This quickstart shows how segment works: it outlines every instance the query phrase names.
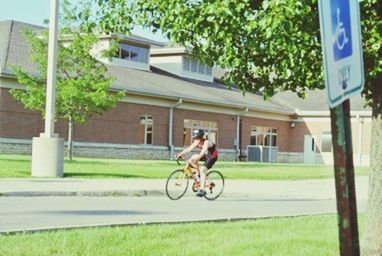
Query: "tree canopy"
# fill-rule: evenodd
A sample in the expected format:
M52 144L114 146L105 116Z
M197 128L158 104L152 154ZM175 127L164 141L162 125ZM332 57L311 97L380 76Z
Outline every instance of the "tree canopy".
M97 39L95 35L83 35L79 33L74 33L69 36L65 33L65 39L61 38L58 44L59 45L57 65L56 98L56 117L68 120L71 119L77 123L85 123L93 114L100 113L114 106L119 99L123 96L123 92L114 93L110 91L110 87L115 79L106 75L107 67L89 54ZM38 74L31 74L23 70L23 67L14 67L14 72L17 77L19 83L25 85L27 89L12 89L11 94L17 99L23 103L26 108L42 113L44 115L45 110L47 69L48 39L47 31L37 35L31 31L26 31L25 36L30 45L31 51L31 60L37 64L38 68Z
M261 1L239 0L228 1L210 0L139 0L133 1L119 0L95 0L103 11L98 13L98 22L105 25L100 26L105 32L129 32L134 22L155 30L160 29L172 41L191 48L194 56L209 64L219 65L228 71L224 77L228 85L236 85L244 92L262 92L265 98L272 96L275 92L289 90L294 91L303 97L306 90L324 87L322 63L322 53L320 36L317 0L265 0ZM366 79L364 93L371 106L376 96L382 93L376 93L375 83L382 71L382 18L382 2L377 0L365 0L361 2L361 13Z

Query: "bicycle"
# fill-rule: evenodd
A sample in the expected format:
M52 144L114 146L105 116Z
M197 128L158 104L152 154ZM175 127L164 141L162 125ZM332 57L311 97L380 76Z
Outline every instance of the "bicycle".
M197 192L200 188L199 177L199 170L191 165L188 161L183 169L178 169L172 172L167 179L165 188L168 198L172 200L177 200L184 196L187 190L190 180L193 180L192 189L193 192ZM212 170L207 172L206 177L206 184L205 188L207 193L204 197L208 200L214 200L218 198L223 192L224 188L224 178L221 172L217 170ZM177 161L178 165L181 165L178 158Z

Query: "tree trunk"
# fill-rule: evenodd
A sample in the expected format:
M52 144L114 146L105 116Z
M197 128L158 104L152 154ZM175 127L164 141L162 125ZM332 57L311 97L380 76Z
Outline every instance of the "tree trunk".
M382 184L382 173L381 169L382 163L382 123L381 114L377 118L373 117L371 137L373 141L371 144L370 157L370 166L369 189L369 194L366 218L367 221L366 225L366 229L363 246L362 247L362 255L382 255Z
M372 138L370 158L371 160L371 170L369 180L369 186L368 205L366 217L367 222L366 225L366 229L363 246L362 247L362 255L369 256L382 255L382 169L381 171L382 163L382 120L380 114L377 118L373 116L372 125Z
M72 160L73 156L73 123L72 118L69 118L68 127L68 145L67 152L69 160Z
M380 75L373 85L373 97L372 130L371 139L370 162L369 188L368 201L368 205L366 215L366 227L365 234L361 248L362 255L369 256L382 255L382 87L382 75Z

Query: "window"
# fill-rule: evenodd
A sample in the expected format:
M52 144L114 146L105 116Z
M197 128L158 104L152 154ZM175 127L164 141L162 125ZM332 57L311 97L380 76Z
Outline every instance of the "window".
M153 144L153 120L152 116L148 115L144 115L140 117L140 123L142 126L142 130L143 138L142 140L143 144Z
M212 67L207 66L207 65L202 63L199 61L198 60L187 57L183 57L183 70L186 71L194 73L196 73L204 75L208 75L208 76L212 75Z
M325 131L321 133L321 152L332 152L332 136L330 131Z
M184 127L183 142L184 146L189 146L192 142L192 131L196 129L204 129L207 135L208 139L215 143L217 143L218 130L217 126L217 122L206 121L185 119L184 122Z
M121 43L120 46L118 56L117 55L118 58L132 61L143 63L148 63L148 57L149 49L144 47L137 46L124 43Z
M251 130L251 145L265 146L276 147L277 145L277 139L278 129L276 128L265 127L259 126L253 126Z

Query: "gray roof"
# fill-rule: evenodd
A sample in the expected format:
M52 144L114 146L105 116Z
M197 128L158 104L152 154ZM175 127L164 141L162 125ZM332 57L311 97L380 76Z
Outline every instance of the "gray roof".
M37 66L36 64L32 63L29 57L30 53L30 49L28 44L25 39L23 32L27 29L34 31L41 30L46 28L25 23L9 20L11 21L6 21L0 22L0 30L2 34L0 41L0 69L3 74L12 74L12 66L22 66L26 71L31 72L36 72Z
M160 48L165 46L165 43L143 37L139 36L135 34L131 33L128 37L125 38L130 39L142 41L149 44L154 48Z
M0 23L0 35L1 33L0 42L0 70L3 69L4 69L8 50L9 40L10 31L12 26L12 21L5 21Z
M287 107L291 109L297 109L300 111L325 111L330 109L327 102L327 95L325 90L321 90L315 89L317 90L312 90L307 92L306 97L303 99L298 97L297 94L290 91L279 93L275 95L271 98L272 101ZM369 108L365 107L366 103L364 98L360 95L356 95L350 99L350 105L352 111L360 111L369 110Z
M222 84L213 82L213 83L199 81L190 79L186 79L169 74L154 68L149 71L137 70L124 67L110 65L109 68L109 74L117 79L113 88L126 90L127 92L143 94L162 97L181 98L185 100L202 102L220 105L228 105L233 107L242 108L247 107L265 111L289 114L293 114L293 110L269 101L264 101L262 97L254 94L247 94L243 97L242 93L235 89L229 90Z

